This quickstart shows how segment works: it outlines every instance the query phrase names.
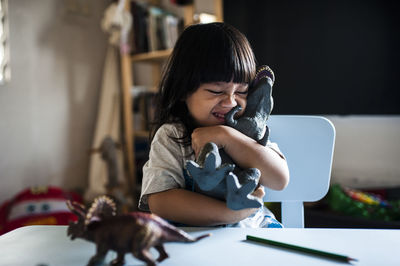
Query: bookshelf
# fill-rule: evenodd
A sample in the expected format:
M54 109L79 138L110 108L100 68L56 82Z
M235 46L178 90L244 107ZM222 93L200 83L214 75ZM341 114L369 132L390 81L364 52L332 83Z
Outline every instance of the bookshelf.
M132 63L145 62L161 63L163 61L168 58L172 51L172 49L166 49L168 50L153 51L146 53L142 53L131 56L131 59Z
M146 140L149 135L148 131L140 129L135 130L134 113L133 115L134 103L131 91L133 86L137 83L133 68L138 66L145 65L150 66L151 70L149 74L153 85L150 90L156 93L160 79L163 65L172 52L171 48L130 55L131 54L121 54L121 62L122 96L123 109L122 113L124 137L124 149L126 156L126 163L129 179L128 183L131 188L135 200L140 192L140 186L137 181L137 170L135 146L136 140ZM217 21L223 21L223 0L194 1L190 4L174 8L178 10L183 21L185 27L194 23L195 9L199 8L199 3L206 6L206 10L213 10L212 14L214 15ZM130 10L131 1L126 1L125 9ZM162 8L162 1L156 1Z

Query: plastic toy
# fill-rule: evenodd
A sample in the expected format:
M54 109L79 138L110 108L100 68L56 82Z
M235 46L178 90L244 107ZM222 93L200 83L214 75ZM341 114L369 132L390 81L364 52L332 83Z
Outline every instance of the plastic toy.
M91 150L92 153L96 152L100 153L103 160L107 167L107 182L105 185L106 194L110 196L114 199L121 205L124 210L128 210L133 208L133 201L128 190L122 181L123 179L123 166L121 161L119 161L118 150L121 149L121 145L118 142L114 141L112 137L106 136L102 141L100 147Z
M78 203L74 202L68 202L67 204L71 211L75 213L78 217L78 221L70 223L67 233L72 239L81 238L96 244L96 253L90 260L88 265L98 265L103 263L106 255L109 250L114 250L117 254L117 258L110 263L113 265L123 265L125 254L130 252L134 256L150 265L155 265L156 261L152 257L149 249L153 247L159 252L158 263L169 257L162 245L167 242L195 242L201 239L209 236L209 234L201 235L195 239L185 232L171 225L160 217L153 214L141 212L134 212L118 215L117 216L115 202L106 196L101 196L96 198L89 209Z
M360 217L368 219L374 219L388 221L396 221L400 219L400 200L387 200L383 199L377 195L359 190L346 187L342 187L337 184L331 186L327 199L329 206L335 211L356 217Z
M69 220L77 220L76 216L66 207L66 201L70 199L78 202L82 202L81 196L76 193L63 191L61 188L50 186L45 186L43 187L34 187L23 190L11 199L3 203L0 208L0 235L20 227L30 225L68 225Z
M193 178L195 191L217 198L226 200L227 206L233 210L237 210L245 208L254 208L261 207L263 203L260 199L250 195L258 185L260 176L260 172L257 168L242 169L234 164L231 158L225 153L223 149L219 150L217 146L213 143L207 143L201 151L196 161L188 160L186 164L186 168L189 175ZM269 130L266 123L272 110L273 105L272 92L272 87L275 79L274 74L268 66L261 66L258 71L255 78L251 85L252 87L247 98L247 106L242 116L237 119L234 118L235 114L241 110L241 106L235 106L226 116L226 124L236 129L246 135L252 138L261 144L266 145L269 135Z
M343 190L347 195L353 199L367 204L374 205L379 205L384 207L388 207L391 206L388 202L382 199L378 196L370 193L366 193L359 190L352 189L350 188L344 187Z

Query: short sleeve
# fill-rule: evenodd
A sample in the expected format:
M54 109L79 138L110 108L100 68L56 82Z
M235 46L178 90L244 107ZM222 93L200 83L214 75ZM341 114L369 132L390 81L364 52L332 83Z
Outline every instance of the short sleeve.
M149 159L143 167L143 175L141 195L139 202L139 209L147 211L149 210L147 198L149 194L160 192L176 188L181 188L185 186L185 183L183 175L183 166L185 158L184 155L184 150L179 143L175 142L171 137L180 137L179 128L171 124L165 124L157 132L151 144L151 147L149 155Z

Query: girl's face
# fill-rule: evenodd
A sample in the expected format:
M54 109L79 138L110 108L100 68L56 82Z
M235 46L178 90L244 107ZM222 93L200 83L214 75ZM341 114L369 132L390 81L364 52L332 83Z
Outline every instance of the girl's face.
M248 85L230 82L214 82L212 83L204 83L193 93L186 98L186 104L191 115L199 126L209 126L225 124L225 115L233 108L239 104L243 109L237 115L241 115L246 107L248 90Z

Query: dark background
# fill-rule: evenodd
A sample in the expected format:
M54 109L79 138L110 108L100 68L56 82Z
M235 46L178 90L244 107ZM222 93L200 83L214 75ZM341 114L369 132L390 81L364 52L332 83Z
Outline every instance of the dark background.
M400 21L400 1L378 0L313 0L295 1L283 0L275 1L247 0L245 1L224 1L224 20L237 28L247 36L253 48L259 64L267 64L274 70L276 77L273 93L275 104L272 114L400 114L399 71L399 51L400 47L398 26Z

